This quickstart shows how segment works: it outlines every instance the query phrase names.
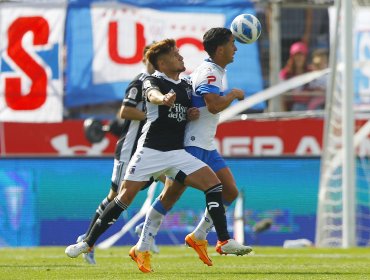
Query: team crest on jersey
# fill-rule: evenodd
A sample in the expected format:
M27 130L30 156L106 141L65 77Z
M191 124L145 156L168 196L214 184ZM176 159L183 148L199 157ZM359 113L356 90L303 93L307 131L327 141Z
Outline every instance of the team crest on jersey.
M152 87L151 86L151 82L149 80L145 80L143 83L143 87L146 88Z
M186 91L187 94L189 99L191 99L192 94L193 92L192 88L188 88L187 86Z

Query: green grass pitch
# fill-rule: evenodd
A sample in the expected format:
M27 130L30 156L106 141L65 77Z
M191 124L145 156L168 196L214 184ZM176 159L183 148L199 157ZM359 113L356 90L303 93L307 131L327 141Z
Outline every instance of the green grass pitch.
M152 265L155 272L148 274L143 274L137 269L136 265L128 256L129 247L116 247L106 250L96 250L96 257L98 264L94 266L89 265L80 257L76 259L70 259L64 253L64 247L41 247L22 249L5 248L0 249L0 279L20 279L24 280L37 279L126 279L134 280L139 279L168 279L172 280L183 279L191 280L210 279L272 279L277 280L282 279L286 280L291 279L370 279L370 248L342 249L318 249L314 248L286 249L275 247L255 247L255 255L247 256L221 256L214 252L209 255L213 261L213 267L208 267L201 262L192 250L183 246L160 246L161 252L152 257Z

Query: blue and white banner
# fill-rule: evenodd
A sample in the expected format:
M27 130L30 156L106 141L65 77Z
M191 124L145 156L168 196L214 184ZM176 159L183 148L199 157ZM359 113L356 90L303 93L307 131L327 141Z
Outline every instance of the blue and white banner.
M35 0L24 0L16 3L0 3L0 121L33 122L58 122L63 120L63 107L71 108L86 105L104 103L122 100L126 86L142 69L142 55L144 46L152 42L168 38L176 38L179 49L185 60L186 74L191 73L207 56L202 45L203 34L212 27L229 26L232 20L241 13L255 13L252 4L247 1L237 0L198 1L184 0L173 1L131 0L120 1L62 0L41 1ZM258 50L258 43L247 45L237 43L238 50L233 63L227 66L226 89L241 88L249 95L261 90L263 86ZM259 104L254 108L263 108L265 104Z
M353 54L354 76L354 104L356 109L370 111L370 27L370 8L366 7L356 8L356 16L353 17ZM330 33L334 35L335 27L338 23L336 16L336 11L334 7L329 9L330 23ZM338 46L339 49L338 56L340 62L343 55L343 44L339 43ZM343 35L343 32L339 32L339 36Z
M355 82L355 103L358 109L370 110L370 27L370 8L362 8L357 10L356 16L354 18L354 54L355 70L354 74Z
M66 28L67 60L66 77L67 75L65 106L70 107L116 101L121 100L127 85L142 69L142 54L144 46L149 43L167 38L176 38L180 52L184 57L187 73L191 73L207 56L202 46L202 36L210 28L223 26L228 27L235 16L242 13L255 13L253 7L244 1L201 1L196 5L182 5L168 1L137 1L138 6L129 4L125 1L119 2L93 2L90 6L86 6L84 2L78 1L69 7ZM237 43L238 50L233 63L227 66L227 88L241 88L249 95L261 90L263 85L258 53L258 44L245 45ZM260 104L255 108L263 108L265 104Z

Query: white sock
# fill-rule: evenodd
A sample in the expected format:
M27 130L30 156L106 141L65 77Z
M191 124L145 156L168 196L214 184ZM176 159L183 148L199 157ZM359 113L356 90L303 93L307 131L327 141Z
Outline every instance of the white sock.
M164 218L164 215L160 213L151 206L148 212L147 212L144 225L142 229L141 235L138 242L135 248L139 251L149 251L151 247L151 245L157 233Z
M206 240L208 234L212 229L214 225L213 226L213 221L207 209L206 207L206 209L203 216L201 220L193 232L196 239L202 240Z
M213 221L209 213L208 212L207 207L201 220L193 232L196 239L201 240L206 240L207 238L208 233L212 230L214 226ZM224 204L225 212L227 208Z

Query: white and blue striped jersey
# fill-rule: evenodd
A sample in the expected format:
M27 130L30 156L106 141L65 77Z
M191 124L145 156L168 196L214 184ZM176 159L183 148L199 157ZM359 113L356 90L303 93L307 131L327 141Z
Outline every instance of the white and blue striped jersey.
M190 146L195 146L207 150L215 150L216 146L214 140L219 119L219 113L213 114L208 111L204 98L204 94L215 94L223 96L223 80L225 73L225 69L216 64L211 59L207 59L191 74L191 78L193 89L192 100L192 107L197 107L200 111L200 116L198 120L188 122L185 134L185 147Z

